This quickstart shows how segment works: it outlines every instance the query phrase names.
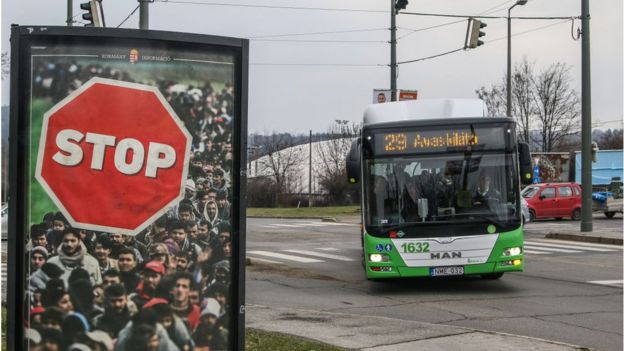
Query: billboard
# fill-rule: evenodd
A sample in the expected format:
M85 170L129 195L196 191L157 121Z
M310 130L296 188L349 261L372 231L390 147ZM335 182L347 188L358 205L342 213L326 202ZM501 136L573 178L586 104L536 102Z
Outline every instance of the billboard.
M386 89L373 89L373 104L389 102L393 101L392 100L392 90ZM416 100L418 96L418 90L410 90L398 89L397 92L397 101L401 101Z
M248 47L247 40L180 33L94 28L42 27L16 27L12 28L11 86L9 268L9 349L38 350L45 344L51 347L86 349L231 350L244 348L244 289L245 201L246 151Z

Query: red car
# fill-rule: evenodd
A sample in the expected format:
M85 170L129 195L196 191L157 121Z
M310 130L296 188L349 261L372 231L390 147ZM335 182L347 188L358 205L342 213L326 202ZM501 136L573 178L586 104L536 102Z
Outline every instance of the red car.
M561 219L565 217L569 217L573 220L579 220L581 217L581 187L575 183L547 183L545 184L534 184L527 187L521 192L522 197L527 201L531 220L545 218L552 218Z

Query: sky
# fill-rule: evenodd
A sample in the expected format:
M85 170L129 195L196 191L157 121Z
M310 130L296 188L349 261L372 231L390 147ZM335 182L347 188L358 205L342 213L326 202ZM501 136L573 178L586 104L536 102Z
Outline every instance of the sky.
M388 89L390 85L390 12L391 0L156 0L149 8L149 29L245 38L250 38L248 124L250 133L326 131L336 119L361 122L364 109L372 102L373 89ZM476 98L475 89L500 83L506 73L507 45L507 19L486 19L484 46L423 61L399 65L397 85L399 89L418 90L420 98ZM596 128L622 128L623 113L622 0L590 1L592 120ZM512 62L516 63L526 57L539 71L558 61L571 66L572 86L581 96L581 40L573 40L572 35L580 26L580 21L558 20L512 20ZM419 29L455 22L461 19L398 14L397 18L398 38L397 54L399 62L431 56L463 47L466 33L467 21L414 32ZM2 52L9 51L10 25L65 25L68 0L2 0L0 29ZM504 16L516 0L410 0L406 11L423 13ZM580 17L581 0L529 0L527 4L513 8L512 16L537 17ZM139 4L133 0L103 0L107 27L138 28L139 10L124 21ZM2 81L2 105L9 98L8 79ZM75 19L81 20L80 0L72 2Z

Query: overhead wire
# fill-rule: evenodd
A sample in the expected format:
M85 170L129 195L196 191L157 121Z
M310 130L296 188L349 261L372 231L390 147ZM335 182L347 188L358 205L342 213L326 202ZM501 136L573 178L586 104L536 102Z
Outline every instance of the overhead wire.
M368 29L361 29L345 30L329 31L317 32L295 33L286 34L270 35L266 35L246 37L250 39L271 38L278 37L301 36L310 35L336 34L348 33L359 32L368 32L375 31L388 30L388 28L372 28Z
M390 11L384 10L359 9L347 8L334 8L312 7L287 6L267 5L245 4L238 4L214 2L202 1L191 1L169 0L161 0L157 2L168 3L185 4L192 5L215 6L240 7L253 8L283 9L284 10L309 10L318 11L341 12L378 13L390 13Z
M408 15L422 16L435 17L463 18L488 19L512 19L535 20L548 20L567 19L576 18L580 20L581 16L569 16L561 17L563 16L551 17L547 17L515 16L510 17L504 16L499 16L477 15L466 15L448 14L430 13L408 12L401 12L401 14Z
M464 50L464 48L459 48L461 49L457 49L434 55L416 59L399 62L396 64L402 64L411 63L415 62L422 61L450 54ZM572 19L567 19L567 20L535 28L525 31L512 34L512 37L529 33L541 30L567 22ZM487 41L489 43L505 39L507 39L507 35L502 37Z
M321 39L251 39L254 41L280 42L294 42L317 43L381 43L388 44L388 41L376 40L333 40L329 39L325 40Z
M350 67L387 67L387 64L351 64L343 63L345 64L339 63L250 63L250 65L259 66L327 66Z
M126 22L139 8L140 6L140 4L139 4L118 26L115 28L118 28Z

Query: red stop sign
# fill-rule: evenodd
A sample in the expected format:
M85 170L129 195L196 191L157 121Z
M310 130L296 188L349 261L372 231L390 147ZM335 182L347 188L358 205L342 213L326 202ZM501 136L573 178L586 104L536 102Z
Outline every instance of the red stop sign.
M44 114L35 177L73 226L93 230L122 233L135 235L165 212L175 203L183 198L190 154L191 136L166 100L156 87L99 78L93 78Z

